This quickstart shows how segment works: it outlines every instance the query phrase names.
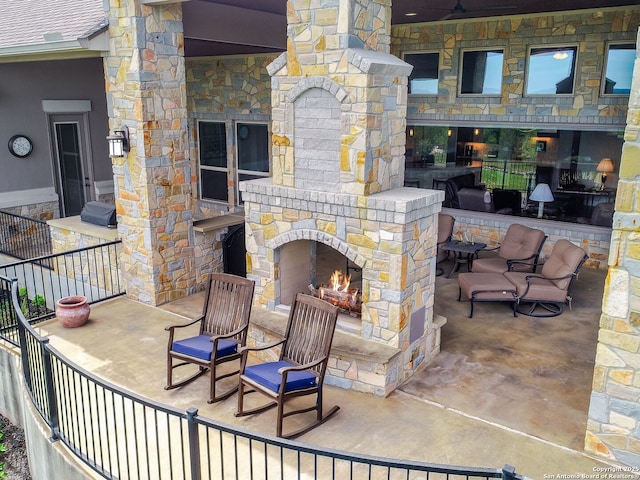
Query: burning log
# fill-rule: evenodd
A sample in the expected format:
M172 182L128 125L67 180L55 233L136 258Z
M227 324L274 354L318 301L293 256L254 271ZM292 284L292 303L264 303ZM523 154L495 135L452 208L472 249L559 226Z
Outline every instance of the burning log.
M336 270L331 277L330 285L322 285L316 289L313 285L309 285L309 289L313 295L327 302L339 307L343 311L353 316L361 316L361 311L362 299L358 289L349 288L350 280L350 276L344 277L340 271Z

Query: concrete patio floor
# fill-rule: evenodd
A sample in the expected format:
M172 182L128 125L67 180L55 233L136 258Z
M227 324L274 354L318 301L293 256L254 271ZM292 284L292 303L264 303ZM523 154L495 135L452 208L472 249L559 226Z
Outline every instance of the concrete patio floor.
M536 319L520 315L516 319L504 303L481 303L476 306L473 320L468 318L469 302L457 302L457 280L437 277L435 311L449 319L442 332L442 353L401 388L385 398L325 386L325 409L337 403L342 409L326 423L299 438L304 443L371 455L451 465L498 468L506 464L515 465L517 473L536 479L560 475L593 475L595 468L610 465L582 451L588 409L605 272L584 268L574 287L574 309L552 319ZM200 313L203 295L195 295L158 309L122 298L94 305L89 322L81 328L65 329L54 320L39 326L40 333L49 336L52 345L73 361L109 381L151 399L183 409L196 407L199 415L259 432L273 434L275 430L275 412L269 411L251 417L235 418L236 396L214 405L207 404L208 378L204 377L180 389L166 391L166 325L184 322ZM262 314L255 308L251 316Z

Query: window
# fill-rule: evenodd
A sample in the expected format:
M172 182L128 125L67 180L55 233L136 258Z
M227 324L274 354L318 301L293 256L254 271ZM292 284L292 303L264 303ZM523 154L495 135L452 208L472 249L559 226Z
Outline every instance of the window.
M438 91L438 73L439 53L417 53L415 54L404 54L403 59L414 67L409 78L409 94L415 94L437 95Z
M221 122L198 122L198 130L200 161L200 176L201 198L206 199L228 202L228 172L227 157L226 134L225 124Z
M237 123L238 162L238 181L249 180L262 177L268 177L270 161L268 128L266 124L248 123Z
M267 124L251 123L236 123L237 167L237 179L231 178L227 157L226 126L224 122L217 122L199 121L198 125L200 164L200 179L201 199L229 202L229 188L230 180L237 187L238 181L247 180L269 176L270 155L269 150L269 136Z
M539 95L572 94L573 92L577 48L573 46L568 47L534 48L530 49L526 85L526 95Z
M619 161L624 140L622 131L602 128L598 131L566 129L536 126L511 128L500 125L493 126L485 124L475 127L464 125L418 125L410 123L407 128L405 165L405 184L430 189L446 189L444 206L489 212L507 213L510 207L512 215L537 216L538 204L527 200L538 182L550 185L555 200L545 205L546 216L557 221L603 225L596 222L597 205L614 203L617 188ZM483 185L493 196L492 204L485 205L481 196L474 208L463 206L452 190L445 187L447 179L463 176L462 182L470 172L475 178L472 185ZM611 225L609 216L606 225Z
M608 48L606 62L605 77L603 81L603 94L610 94L629 95L631 87L633 67L636 56L635 44L611 44Z
M503 61L503 50L489 50L487 51L471 51L463 52L462 57L462 69L460 92L462 94L476 94L497 95L501 93Z

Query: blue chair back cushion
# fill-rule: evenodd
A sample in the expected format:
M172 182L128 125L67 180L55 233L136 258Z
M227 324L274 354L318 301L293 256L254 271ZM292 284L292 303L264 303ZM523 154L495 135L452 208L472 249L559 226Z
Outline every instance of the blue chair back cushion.
M295 366L287 361L278 361L276 362L270 362L246 367L245 372L246 377L266 387L275 392L279 391L280 386L282 382L282 375L278 373L279 368ZM285 391L291 391L316 386L316 376L308 371L291 371L288 375Z
M201 335L192 337L174 342L172 346L173 351L201 359L210 361L213 351L213 342L210 341L210 336L206 335ZM218 342L218 346L217 357L221 357L236 353L237 351L237 343L228 340L220 339Z

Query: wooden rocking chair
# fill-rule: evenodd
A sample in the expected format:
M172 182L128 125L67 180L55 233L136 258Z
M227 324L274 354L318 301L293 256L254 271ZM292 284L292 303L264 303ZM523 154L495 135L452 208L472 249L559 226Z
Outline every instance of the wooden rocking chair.
M294 438L321 424L338 411L340 407L334 406L323 416L322 390L338 313L338 308L318 298L299 293L296 297L290 313L285 335L282 340L260 347L247 347L240 349L242 355L240 381L236 416L243 416L261 412L273 407L278 406L276 434L280 437ZM283 419L289 416L316 410L316 420L302 428L283 436ZM281 344L280 360L249 366L246 361L249 352L269 349ZM271 398L273 402L248 410L244 409L244 394L256 391ZM284 404L293 398L307 395L317 395L314 406L296 409L284 412Z
M209 400L208 404L225 399L237 391L237 385L216 397L216 381L239 374L239 369L220 375L217 371L217 365L235 360L240 360L241 355L237 347L245 346L255 282L239 276L222 273L215 273L211 275L202 315L188 324L167 326L165 330L169 331L167 358L167 381L166 390L176 388L191 382L208 371L211 371ZM174 384L172 376L174 368L194 363L199 366L198 372ZM200 322L200 330L198 336L178 340L174 339L176 329L190 326ZM174 365L174 359L179 362Z

